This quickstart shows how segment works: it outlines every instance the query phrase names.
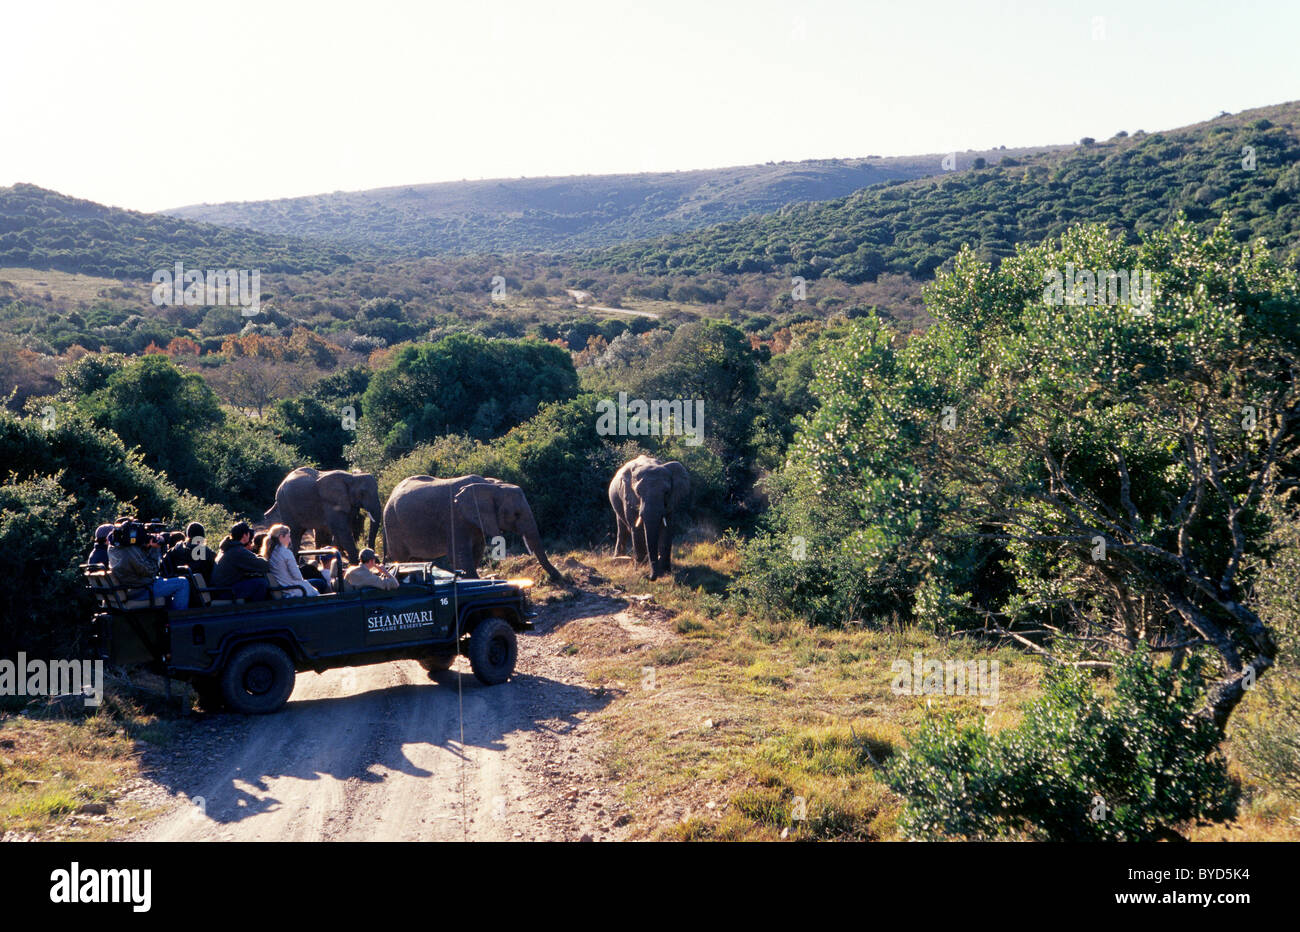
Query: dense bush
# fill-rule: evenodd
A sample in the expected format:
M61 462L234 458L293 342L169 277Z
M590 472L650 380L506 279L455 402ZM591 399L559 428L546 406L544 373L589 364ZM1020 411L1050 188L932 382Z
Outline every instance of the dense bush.
M299 463L300 454L276 439L272 430L241 415L223 411L215 394L199 375L184 372L162 354L133 359L115 355L89 355L61 371L62 388L53 405L55 420L85 418L96 427L111 432L127 447L139 450L143 464L167 476L173 485L241 514L259 514L270 504L280 480Z
M1300 298L1294 277L1256 248L1239 246L1225 225L1207 237L1180 223L1131 249L1098 228L1076 227L1057 244L1022 249L995 269L968 252L926 292L935 325L904 343L879 321L864 317L826 354L813 389L820 402L795 439L768 528L748 549L739 586L744 593L816 620L850 620L866 605L890 606L937 629L981 627L1047 646L1051 631L1067 628L1091 644L1167 646L1183 641L1214 645L1224 660L1223 680L1210 692L1217 722L1222 727L1248 684L1272 666L1275 649L1270 632L1248 606L1249 562L1264 550L1271 519L1263 505L1294 468L1300 436L1300 389L1289 376L1300 363ZM1156 291L1141 306L1046 301L1044 284L1058 270L1142 269L1151 273ZM804 558L786 557L795 534L810 542Z
M567 400L577 394L578 380L569 354L559 347L530 340L488 340L473 334L458 334L431 344L408 345L397 350L386 365L374 373L364 395L365 429L390 449L402 450L448 433L466 433L483 441L499 435L535 414L540 403Z
M89 549L89 533L83 519L83 505L59 484L60 477L43 476L0 485L0 547L9 557L0 563L0 656L12 657L18 649L57 655L75 652L80 643L79 633L88 617L76 568ZM91 504L89 510L107 513L114 510L110 499Z
M1231 214L1242 240L1262 237L1294 261L1300 213L1289 207L1297 184L1300 144L1293 129L1277 125L1262 129L1244 114L1169 132L1032 155L1021 164L1003 165L866 188L840 199L789 206L779 211L747 217L736 222L595 251L583 259L592 267L615 265L650 275L730 273L753 269L780 276L829 277L849 282L871 281L886 271L926 279L968 244L985 260L1009 256L1012 246L1059 236L1070 226L1082 222L1102 222L1126 238L1167 225L1182 211L1207 231L1222 214ZM1257 151L1257 165L1242 171L1241 160L1245 145ZM655 293L653 283L640 283L631 292L635 294ZM1295 105L1284 105L1290 119Z
M989 839L1011 836L1054 841L1140 841L1172 837L1178 824L1194 820L1222 821L1235 816L1238 792L1218 747L1220 732L1198 710L1204 700L1202 656L1193 654L1182 668L1154 663L1144 650L1118 660L1114 696L1107 702L1095 693L1087 673L1076 667L1051 667L1042 697L1031 703L1018 727L990 734L982 724L961 728L950 719L931 717L911 739L909 748L888 764L887 780L908 803L901 825L911 837Z
M62 418L48 430L41 421L0 413L0 449L5 450L4 473L0 478L0 546L8 557L0 565L0 655L20 649L67 654L76 650L90 609L75 571L89 553L94 527L125 513L168 521L178 528L196 519L212 530L230 526L231 513L175 488L170 482L147 467L138 454L128 452L116 436L74 417Z
M1258 614L1277 633L1279 650L1277 667L1245 698L1234 722L1233 749L1253 775L1264 785L1290 798L1300 800L1300 518L1284 512L1280 516L1272 539L1276 549L1260 569L1254 593Z

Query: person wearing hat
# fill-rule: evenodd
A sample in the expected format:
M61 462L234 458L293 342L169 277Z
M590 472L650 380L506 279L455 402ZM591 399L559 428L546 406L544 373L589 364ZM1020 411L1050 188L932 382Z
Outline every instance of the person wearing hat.
M177 611L187 610L189 602L189 585L187 580L171 578L159 578L158 573L160 562L160 542L158 536L147 532L143 524L132 521L121 526L109 538L108 565L116 583L128 589L127 600L137 600L147 598Z
M248 602L265 600L270 597L267 576L271 569L268 563L249 549L253 536L252 528L244 521L232 526L229 537L223 540L219 548L220 554L216 561L211 582L212 588L230 590L233 598Z
M101 566L107 568L109 561L108 550L109 538L114 526L110 524L102 524L96 528L94 535L94 542L86 563L95 566Z
M398 589L399 583L379 561L373 549L365 548L360 552L358 565L349 568L344 576L345 583L352 589L376 588L384 590Z
M215 555L213 550L206 542L204 525L194 521L187 526L185 539L172 545L162 559L163 576L180 576L182 567L187 567L194 573L201 574L208 585L212 583Z

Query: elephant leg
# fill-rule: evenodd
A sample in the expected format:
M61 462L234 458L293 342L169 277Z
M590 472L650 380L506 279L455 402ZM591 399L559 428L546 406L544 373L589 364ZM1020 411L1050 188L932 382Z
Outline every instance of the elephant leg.
M630 554L631 542L631 530L624 518L620 515L616 515L616 539L614 551L614 556L622 556Z
M672 567L672 531L670 527L664 527L660 536L660 546L661 564L664 573L671 573Z
M304 533L304 529L302 527L291 529L291 547L295 556L299 553L301 546L301 541Z
M453 570L462 570L467 578L477 578L477 563L473 560L474 550L474 541L458 541L452 564Z
M476 570L483 565L483 560L485 549L485 541L481 538L475 538L472 543L472 565Z
M356 563L358 559L358 553L355 540L351 533L350 521L346 515L330 516L328 531L330 535L334 540L336 546L343 551L350 563Z

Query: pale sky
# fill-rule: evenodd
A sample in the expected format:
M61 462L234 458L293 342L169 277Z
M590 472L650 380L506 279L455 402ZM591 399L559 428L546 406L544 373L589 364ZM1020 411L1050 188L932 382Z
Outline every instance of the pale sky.
M1052 2L934 0L783 2L772 0L441 2L148 2L4 0L0 20L0 186L23 181L108 204L148 211L206 201L249 200L459 179L688 169L812 158L895 155L1076 141L1079 137L1171 128L1229 112L1300 98L1300 2Z

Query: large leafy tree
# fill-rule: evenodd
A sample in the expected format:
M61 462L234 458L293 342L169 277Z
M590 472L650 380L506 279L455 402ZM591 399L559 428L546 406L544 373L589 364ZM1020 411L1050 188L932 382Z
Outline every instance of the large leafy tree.
M368 430L396 450L449 433L466 433L481 440L496 437L535 414L541 403L567 400L577 395L578 378L568 353L560 347L533 340L488 340L473 334L455 334L432 344L415 344L398 349L387 366L374 373L363 398Z
M936 325L901 348L877 322L865 322L829 359L815 387L822 404L797 438L773 532L755 547L751 564L760 576L791 576L823 614L848 616L855 606L814 603L820 581L848 565L859 570L844 600L889 600L934 625L982 625L1033 649L1056 655L1064 643L1083 651L1082 663L1108 664L1100 651L1144 642L1180 662L1187 651L1208 647L1218 658L1218 674L1203 712L1221 727L1245 691L1274 661L1274 639L1247 602L1249 562L1261 556L1269 523L1265 503L1294 481L1300 411L1300 298L1293 275L1275 266L1262 248L1238 245L1225 224L1207 236L1181 222L1131 248L1097 227L1074 228L1055 244L1021 250L995 268L966 251L926 294ZM1044 287L1052 273L1143 269L1153 277L1154 294L1138 305L1093 304L1067 287L1058 305ZM803 528L815 545L803 564L780 559L781 536Z
M137 449L144 464L165 475L176 486L242 514L259 513L269 505L280 479L296 465L299 454L274 438L265 426L233 412L223 412L217 397L200 376L183 371L165 356L155 354L132 360L118 355L88 356L61 372L62 388L53 405L55 420L77 416L117 436L128 449ZM45 399L29 402L29 408L42 410Z

